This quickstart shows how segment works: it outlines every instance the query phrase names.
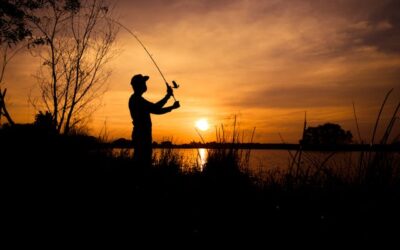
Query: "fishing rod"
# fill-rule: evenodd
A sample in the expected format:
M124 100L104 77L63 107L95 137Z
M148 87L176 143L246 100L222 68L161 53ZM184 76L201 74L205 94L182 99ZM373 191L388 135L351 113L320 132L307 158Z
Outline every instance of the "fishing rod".
M150 53L146 47L139 38L136 34L135 34L129 29L121 23L115 20L111 20L114 22L124 29L136 39L143 48L150 58L155 66L162 77L167 87L167 88L172 86L169 85L168 83L162 72L151 54ZM174 88L176 89L180 86L174 81L172 81L173 86L171 87ZM174 99L175 102L176 100L174 95L172 92L172 96Z

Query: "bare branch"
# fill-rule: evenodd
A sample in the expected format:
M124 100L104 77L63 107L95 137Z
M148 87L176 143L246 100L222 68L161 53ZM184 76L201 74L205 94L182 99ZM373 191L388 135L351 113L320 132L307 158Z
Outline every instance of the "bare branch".
M5 100L6 92L7 94L7 89L6 89L2 92L0 87L0 113L5 116L7 120L10 125L14 125L15 124L8 111L6 107Z
M110 73L106 67L115 52L113 47L118 28L106 20L112 19L109 12L104 11L104 7L109 5L106 1L89 0L82 2L78 10L72 12L60 7L61 3L54 1L50 5L45 21L36 23L38 36L47 38L46 44L39 54L43 57L42 75L38 77L43 103L54 116L58 131L66 133L79 122L85 120L85 115L89 117L93 112L101 96L105 91L105 85Z

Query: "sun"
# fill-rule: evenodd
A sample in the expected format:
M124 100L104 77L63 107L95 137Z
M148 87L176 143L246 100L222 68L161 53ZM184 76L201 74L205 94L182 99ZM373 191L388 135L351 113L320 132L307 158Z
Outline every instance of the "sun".
M209 129L209 124L207 120L205 119L199 119L201 120L197 120L195 125L196 125L197 128L202 131L205 131Z

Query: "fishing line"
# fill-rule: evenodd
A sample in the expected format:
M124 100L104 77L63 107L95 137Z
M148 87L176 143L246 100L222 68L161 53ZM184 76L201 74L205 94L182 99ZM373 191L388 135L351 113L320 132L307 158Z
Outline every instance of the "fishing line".
M124 29L136 39L143 48L148 55L155 66L162 77L167 87L171 87L170 86L167 81L159 67L153 57L150 53L146 47L139 38L138 36L125 26L121 23L115 20L111 20L113 19L110 20L117 24ZM174 81L172 81L173 85L173 88L177 88L180 86ZM176 100L174 94L172 92L172 96L176 102Z

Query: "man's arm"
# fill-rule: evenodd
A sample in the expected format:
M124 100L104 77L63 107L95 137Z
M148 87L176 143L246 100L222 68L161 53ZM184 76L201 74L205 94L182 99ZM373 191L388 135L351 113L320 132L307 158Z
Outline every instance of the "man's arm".
M165 97L156 103L153 103L146 100L145 104L149 112L155 114L163 114L171 111L170 107L167 107L163 108L163 107L166 103L170 97L168 94Z
M173 95L173 91L171 87L169 86L167 86L167 93L165 97L156 103L147 102L146 104L150 113L157 114L164 114L169 112L173 110L171 109L175 109L180 107L179 102L175 101L175 103L171 106L163 108L163 107L167 102L169 98Z
M173 107L171 106L167 107L161 108L160 109L156 109L151 111L152 114L164 114L172 111Z
M178 101L176 101L172 106L166 107L161 107L156 104L150 103L149 101L148 105L150 113L155 114L164 114L172 111L172 110L180 107L180 105Z
M171 96L171 94L170 96L167 92L167 95L159 101L153 104L156 106L158 107L156 108L162 108L167 102Z
M168 84L167 87L167 93L165 97L156 103L154 104L156 105L160 108L162 108L167 102L170 97L173 96L173 90Z

